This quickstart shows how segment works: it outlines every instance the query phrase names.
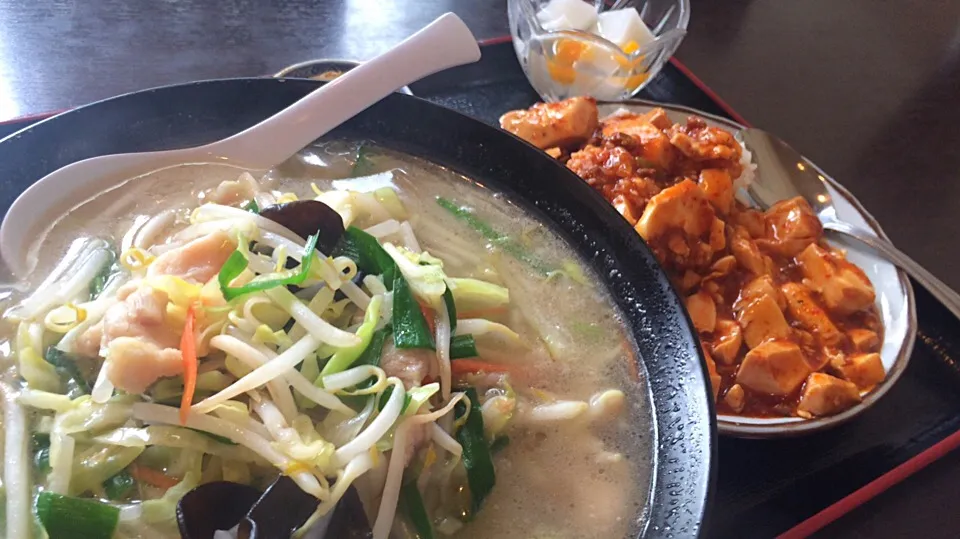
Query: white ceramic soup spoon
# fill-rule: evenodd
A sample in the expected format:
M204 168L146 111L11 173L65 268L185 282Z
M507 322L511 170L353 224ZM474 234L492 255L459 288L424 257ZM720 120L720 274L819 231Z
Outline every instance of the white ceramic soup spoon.
M267 119L231 137L199 147L166 151L108 155L83 160L61 168L42 178L21 194L13 203L0 226L0 253L15 276L25 276L36 265L36 256L32 248L59 217L94 195L151 172L180 164L223 163L255 170L266 170L278 165L323 135L401 87L444 69L477 61L481 54L475 38L461 19L448 12L387 52L351 70Z

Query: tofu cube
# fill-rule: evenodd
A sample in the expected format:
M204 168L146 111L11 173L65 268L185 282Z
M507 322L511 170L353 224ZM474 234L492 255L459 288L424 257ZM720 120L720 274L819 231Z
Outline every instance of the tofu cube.
M737 313L737 320L743 329L743 336L748 348L755 348L765 341L773 339L786 339L790 337L791 331L782 312L771 295L763 295L744 305Z
M742 346L743 342L742 331L738 323L732 320L718 320L716 323L715 332L711 344L712 352L715 358L725 365L732 365L736 359Z
M702 333L711 333L715 330L717 310L713 298L705 290L701 290L686 299L686 307L689 315L696 329Z
M780 287L786 300L788 313L806 329L819 336L823 344L834 346L843 339L843 335L831 320L826 312L815 300L804 286L796 283L788 283Z
M848 330L847 335L856 349L861 352L869 352L878 349L879 345L879 337L877 333L870 330L857 328L857 329Z
M858 388L866 390L882 382L885 378L885 373L880 354L876 353L867 353L834 359L830 365L846 380L855 384Z
M815 416L833 415L848 409L861 401L859 390L854 383L823 373L816 372L809 376L803 389L798 407L798 413L802 415Z
M856 268L842 260L834 260L828 251L815 244L810 244L796 257L806 279L812 288L821 294L827 309L838 314L850 314L867 308L874 304L875 292L869 280Z
M722 381L722 379L717 370L715 362L708 351L705 346L701 346L702 351L707 364L708 373L715 402L718 397L719 392Z
M763 343L748 352L740 366L736 376L736 382L745 387L752 390L773 395L784 396L797 390L810 373L810 369L798 345L792 342L783 340L771 340Z

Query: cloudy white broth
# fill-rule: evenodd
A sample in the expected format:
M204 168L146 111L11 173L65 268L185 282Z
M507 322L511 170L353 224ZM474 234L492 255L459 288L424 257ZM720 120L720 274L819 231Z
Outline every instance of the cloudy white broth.
M38 269L6 288L0 348L3 354L3 525L7 537L177 537L176 510L180 498L193 491L192 514L214 514L235 500L198 498L200 485L223 481L265 489L284 475L309 497L297 534L325 524L339 503L356 505L368 522L351 522L375 537L550 538L623 538L639 531L650 488L654 450L649 394L618 313L597 277L551 229L501 195L438 166L369 144L336 141L313 147L271 172L251 173L224 166L190 165L153 173L86 202L58 221L37 249ZM224 526L217 537L234 537L238 531Z

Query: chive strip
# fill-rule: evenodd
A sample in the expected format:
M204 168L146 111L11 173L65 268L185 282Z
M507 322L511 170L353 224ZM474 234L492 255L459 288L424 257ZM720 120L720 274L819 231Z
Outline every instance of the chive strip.
M405 279L397 272L394 279L393 294L393 314L394 342L396 347L400 349L423 348L434 349L433 339L426 320Z
M215 434L198 429L193 428L189 427L182 427L207 437L213 440L223 444L230 445L239 445L233 441L228 438Z
M122 471L103 482L104 492L108 499L115 501L124 498L131 490L135 484L135 479L126 471Z
M370 150L366 145L361 145L357 151L354 163L350 173L352 178L370 175L374 168L374 164L369 156Z
M115 251L109 249L110 258L102 267L92 280L89 286L89 295L91 301L96 299L100 295L114 273L118 272L120 269Z
M457 432L457 438L463 449L462 460L467 472L468 483L471 493L471 511L470 520L477 513L484 499L492 490L495 484L495 472L489 447L484 435L484 427L480 401L475 388L470 387L465 390L471 405L470 412L464 424ZM455 408L457 418L462 417L466 412L466 405L461 401Z
M415 530L419 539L434 539L433 527L427 512L420 492L415 481L409 481L401 485L400 503L403 510L409 519Z
M308 236L304 252L304 260L297 273L281 278L271 278L260 280L255 280L243 286L237 287L232 287L228 285L248 267L248 259L239 251L234 251L224 264L219 272L218 279L221 291L225 299L229 301L243 295L250 293L288 285L300 285L305 281L310 272L310 268L315 257L314 252L318 236L316 234Z
M337 246L334 250L334 256L346 256L356 262L359 269L368 274L382 275L384 284L388 290L392 290L395 274L399 273L393 260L382 247L376 238L358 228L351 226L346 229Z
M476 216L472 211L459 205L451 200L441 197L437 197L437 203L459 220L463 222L490 242L498 246L505 252L525 263L544 275L548 273L550 269L515 241L509 237L497 231L490 225Z
M119 520L119 508L89 499L84 499L56 494L45 490L37 495L36 514L51 538L62 539L110 539L117 527Z
M506 435L502 435L493 440L493 441L490 445L490 450L491 454L497 454L508 446L510 442L510 437Z
M42 473L46 473L50 471L51 467L49 461L49 450L51 443L49 435L44 433L34 433L32 436L32 449L35 451L33 461L35 468Z
M84 395L90 394L91 391L88 383L77 365L74 357L58 349L54 346L50 346L45 351L44 358L47 362L54 366L59 375L67 381L68 394L71 398L75 398Z
M377 403L377 410L382 411L386 405L394 389L394 385L389 385L381 394L378 402ZM405 413L412 401L412 397L409 391L404 394L404 402L401 409L401 415Z
M34 454L34 467L41 473L47 473L51 470L50 459L50 447L42 447Z
M451 360L478 357L479 355L477 350L474 336L468 334L455 336L451 339L450 348L450 356Z
M260 208L256 200L252 200L241 208L251 213L256 214L260 214Z
M451 335L454 335L457 327L457 312L453 295L449 286L447 286L443 294L443 299L446 306L451 328Z

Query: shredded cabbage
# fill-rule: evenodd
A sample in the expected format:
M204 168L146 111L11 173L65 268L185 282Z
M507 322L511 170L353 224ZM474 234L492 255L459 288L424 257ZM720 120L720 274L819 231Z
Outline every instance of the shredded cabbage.
M453 295L458 311L466 311L501 308L510 302L510 294L507 288L484 281L466 278L448 278L447 283Z
M137 447L105 446L95 445L75 455L70 482L70 492L72 496L88 491L99 491L103 482L124 469L129 465L143 452L144 448Z
M421 408L428 403L429 399L440 391L440 384L435 382L426 385L412 388L406 393L409 395L409 404L406 405L403 415L408 416L416 415Z
M162 447L180 449L189 449L239 462L264 463L263 459L245 447L221 442L207 435L186 428L160 425L154 425L141 428L133 427L122 427L92 438L94 442L99 444L138 448L155 447Z
M59 392L61 388L61 381L53 365L45 361L40 354L40 350L35 347L33 335L31 335L30 323L20 323L17 332L17 342L19 366L19 373L30 387L51 392Z
M425 301L434 309L438 309L443 299L443 294L446 289L445 281L446 277L443 271L441 262L427 252L415 253L403 247L396 246L388 242L382 245L383 249L387 252L394 261L413 292L417 297Z
M167 490L161 498L154 500L147 500L142 503L142 519L149 523L156 523L174 519L176 515L176 505L185 494L199 485L202 472L202 454L198 451L184 451L184 458L188 460L187 470L182 480L176 485Z
M458 321L457 326L456 335L472 335L476 336L487 335L491 335L500 337L512 344L521 344L520 336L508 327L502 324L483 319L464 319Z
M90 396L85 395L74 399L72 408L61 413L58 424L61 431L66 434L70 434L83 432L93 434L121 426L131 418L131 410L130 399L117 398L102 404L94 402Z
M353 364L369 345L380 318L381 306L384 298L378 295L373 297L365 313L364 320L355 333L360 342L356 345L338 349L326 364L321 371L321 376L329 375L342 372Z
M491 441L497 438L509 422L512 417L516 407L516 402L515 398L504 395L497 395L488 399L482 404L481 409L485 434L487 439Z
M68 396L50 392L28 388L21 391L18 400L20 404L36 409L47 410L51 410L57 412L65 412L74 408L75 404Z

